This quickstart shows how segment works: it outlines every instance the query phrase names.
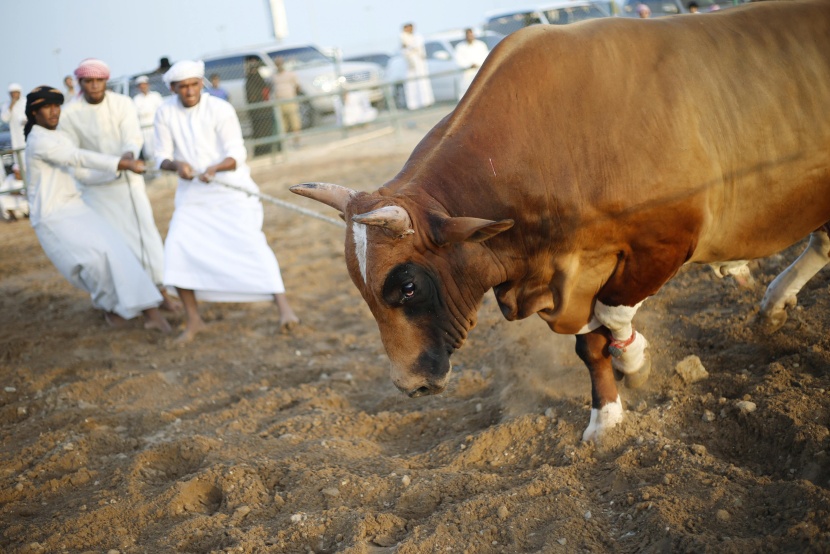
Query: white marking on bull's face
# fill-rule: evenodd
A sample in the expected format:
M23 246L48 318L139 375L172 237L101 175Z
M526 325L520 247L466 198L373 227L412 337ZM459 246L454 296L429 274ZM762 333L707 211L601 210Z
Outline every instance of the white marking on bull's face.
M366 225L354 222L352 226L352 230L355 247L355 255L358 261L359 268L364 284L367 284L367 251L368 249Z

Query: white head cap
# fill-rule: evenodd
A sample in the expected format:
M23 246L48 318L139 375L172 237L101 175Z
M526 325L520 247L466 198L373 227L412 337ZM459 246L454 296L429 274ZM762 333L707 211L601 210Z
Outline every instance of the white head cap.
M22 92L22 88L20 84L16 83L11 83L8 88L8 92Z
M141 75L143 76L140 76L135 79L135 83L138 84L149 83L149 78L145 75Z
M173 83L192 78L198 78L200 79L204 77L204 62L198 61L183 60L175 63L164 75L163 79L166 85L170 86Z

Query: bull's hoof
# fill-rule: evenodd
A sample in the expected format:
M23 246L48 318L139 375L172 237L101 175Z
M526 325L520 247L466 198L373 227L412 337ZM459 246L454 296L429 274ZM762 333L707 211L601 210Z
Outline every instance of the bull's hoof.
M794 295L787 298L783 303L776 306L766 298L762 301L760 311L754 322L754 326L762 333L769 334L776 332L785 324L788 319L788 310L797 307L797 297Z
M637 389L642 387L647 381L650 375L651 369L651 358L650 353L647 349L643 354L644 360L642 367L637 372L626 374L624 377L624 387L631 389Z
M786 322L788 318L787 311L785 310L779 310L778 312L772 313L759 313L754 322L756 329L764 334L772 334L779 330Z

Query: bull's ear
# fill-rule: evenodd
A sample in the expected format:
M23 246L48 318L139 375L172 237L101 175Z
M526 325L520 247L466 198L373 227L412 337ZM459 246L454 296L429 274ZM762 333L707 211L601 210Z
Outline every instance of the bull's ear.
M497 221L468 217L452 217L439 219L437 224L433 226L435 243L441 245L464 242L482 242L489 239L498 234L511 228L515 224L511 218Z

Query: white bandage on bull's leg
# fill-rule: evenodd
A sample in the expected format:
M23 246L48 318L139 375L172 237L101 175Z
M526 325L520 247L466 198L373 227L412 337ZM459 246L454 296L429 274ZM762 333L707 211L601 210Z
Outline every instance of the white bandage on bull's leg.
M582 441L597 441L605 431L614 427L620 423L623 419L623 409L619 394L614 402L608 403L599 409L592 408L589 425L584 431Z
M612 358L612 366L618 371L628 375L640 371L646 362L645 351L648 344L644 337L633 329L632 320L642 302L632 307L624 306L611 307L597 301L595 307L594 312L596 319L609 329L614 339L609 348Z
M808 246L802 254L783 272L769 285L761 304L761 316L766 319L769 330L776 330L787 320L786 308L797 305L796 295L810 279L830 262L830 238L826 232L818 231L811 234Z

